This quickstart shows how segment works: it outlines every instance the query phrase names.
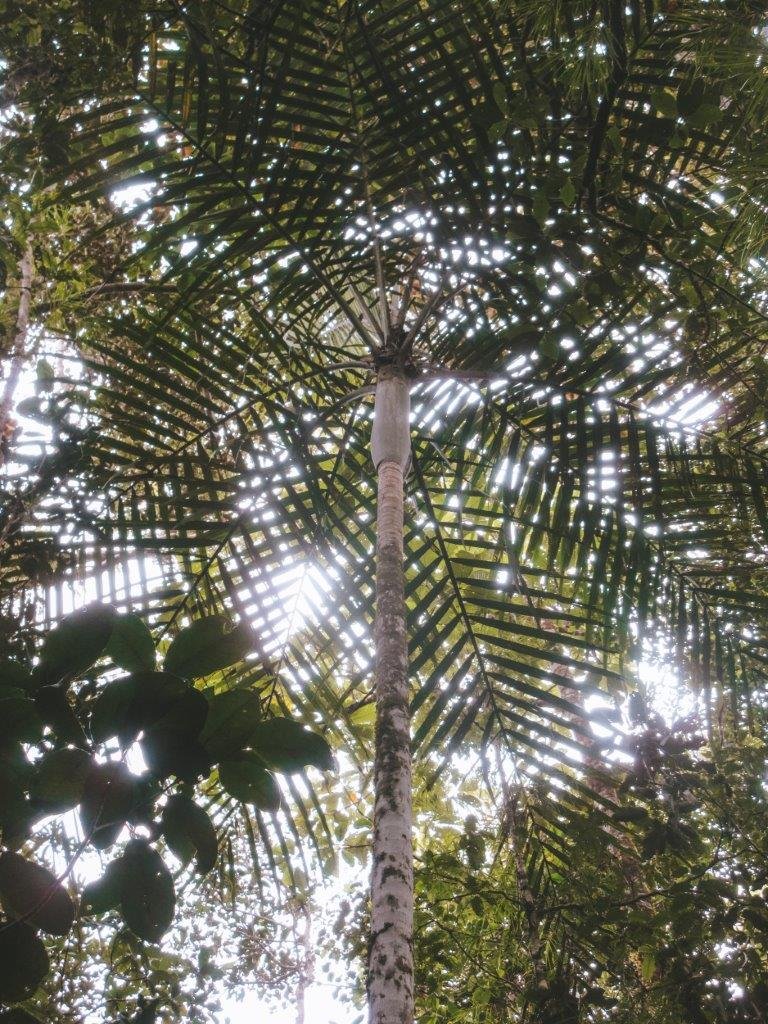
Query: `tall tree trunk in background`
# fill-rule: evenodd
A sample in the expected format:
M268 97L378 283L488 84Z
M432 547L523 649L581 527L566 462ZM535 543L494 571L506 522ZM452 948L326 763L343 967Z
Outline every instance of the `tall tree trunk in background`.
M296 1024L306 1024L305 1016L306 1006L306 993L313 980L314 957L311 942L311 926L312 920L310 907L307 903L303 908L301 915L305 924L298 941L300 950L299 959L299 970L296 999Z
M31 243L28 242L18 266L18 303L14 330L4 374L4 383L0 405L0 466L5 460L5 453L12 429L11 419L14 397L23 366L26 353L30 314L33 268L33 255Z
M372 912L368 973L369 1024L413 1024L413 897L412 788L406 623L404 592L403 536L404 477L410 458L409 407L409 382L393 368L381 369L377 386L371 453L377 470L378 488L375 644L376 735L373 852L371 888Z

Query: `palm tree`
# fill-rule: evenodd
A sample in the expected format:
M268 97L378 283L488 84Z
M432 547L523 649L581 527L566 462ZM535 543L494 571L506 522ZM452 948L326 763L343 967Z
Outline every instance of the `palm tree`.
M166 631L194 612L224 609L257 624L264 657L251 674L272 707L296 708L363 763L367 754L358 712L375 698L376 734L369 998L371 1024L406 1024L413 1019L411 750L437 773L456 752L478 750L490 785L503 776L549 780L562 822L591 804L610 822L610 775L590 725L597 706L635 686L637 659L661 653L691 682L710 730L748 723L753 691L762 685L765 621L766 456L763 403L767 334L764 290L766 106L761 13L750 3L539 3L276 0L173 4L148 14L140 71L122 90L93 80L61 91L59 123L70 145L59 194L67 204L115 205L135 240L132 257L100 289L58 297L58 310L74 329L86 376L53 411L64 437L77 433L78 457L67 462L67 503L56 507L37 490L8 527L3 587L21 608L42 589L29 556L45 544L49 571L97 575L103 592L125 599L129 558L164 582L143 595ZM542 849L563 833L537 822ZM367 628L375 607L373 686Z

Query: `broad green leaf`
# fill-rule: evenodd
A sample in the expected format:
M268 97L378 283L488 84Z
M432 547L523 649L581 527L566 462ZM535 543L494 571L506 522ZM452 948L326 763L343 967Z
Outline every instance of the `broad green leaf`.
M32 995L48 972L50 964L48 954L44 945L35 932L28 924L21 922L11 922L0 919L0 1001L4 1003L13 1003L27 998Z
M557 359L561 352L557 338L553 333L548 333L542 336L539 345L539 351L546 359L551 360Z
M241 661L254 647L254 638L250 627L242 624L229 631L227 619L223 616L209 616L195 621L181 631L171 644L165 657L164 667L166 671L190 679L203 677Z
M572 206L577 196L577 191L570 176L560 190L559 196L563 203L568 207Z
M44 409L40 398L35 396L31 396L21 400L16 407L17 415L41 421L45 421L51 418L49 414Z
M151 722L150 728L175 731L197 738L206 723L209 712L209 704L205 697L200 691L188 686L178 695L162 706L162 713Z
M193 783L210 772L212 760L198 738L207 718L209 705L202 693L188 686L180 695L164 706L163 711L146 730L141 742L142 748L147 765L158 778L164 779L174 775L183 781Z
M47 753L34 766L34 776L30 788L30 798L39 802L51 813L58 813L76 806L80 801L86 776L91 764L91 757L87 752L78 748L66 748Z
M0 698L0 739L5 743L16 741L32 743L38 740L41 736L42 724L34 703L24 697L11 697Z
M661 88L654 91L651 96L651 100L652 106L666 117L675 118L678 113L678 108L675 95L666 89Z
M36 669L35 675L42 684L49 685L70 676L78 675L91 667L103 653L109 641L116 615L114 608L101 604L92 604L64 618L46 637L42 646L40 662Z
M90 720L90 731L94 742L101 743L114 736L119 736L124 744L129 744L138 735L140 724L135 715L131 714L137 692L137 686L133 679L128 677L108 683L93 703Z
M370 702L360 707L349 716L349 720L356 725L370 725L374 724L376 716L376 708L374 703Z
M252 747L272 769L283 772L296 772L307 766L312 766L325 771L334 769L333 753L326 740L321 736L306 729L299 723L287 718L277 717L263 721L255 730L252 737Z
M185 866L195 855L197 871L203 874L209 872L214 866L218 851L218 839L212 823L206 811L187 796L177 794L170 796L162 812L161 829L168 845Z
M99 915L119 907L122 895L122 881L123 860L122 856L110 861L102 876L85 886L82 893L80 907L80 913L86 915Z
M166 716L172 714L172 709L190 692L190 688L184 680L170 673L149 671L136 673L108 684L94 702L91 717L91 733L95 741L102 742L112 736L119 736L123 744L127 745L134 740L141 730L152 727ZM189 701L196 701L199 716L204 714L205 705L202 698L191 697Z
M33 689L35 682L32 675L27 668L18 662L10 659L0 659L0 685L7 687L16 688L27 691Z
M0 762L0 826L4 832L9 829L13 832L14 828L26 815L29 809L24 794L26 783L24 773L11 764ZM7 837L4 833L4 840L7 844Z
M646 949L642 951L641 970L641 975L643 980L646 984L650 984L653 979L656 972L657 964L655 953L652 949Z
M78 717L75 713L65 690L59 686L45 686L34 694L35 708L42 722L52 728L59 742L72 744L79 747L86 747L88 742Z
M724 112L719 105L713 103L703 102L694 113L685 119L688 127L693 129L698 128L704 129L715 125L724 118Z
M144 839L133 839L127 845L123 855L120 873L121 903L121 913L127 925L136 936L149 942L158 942L172 924L175 907L175 894L173 880L161 857Z
M131 672L152 671L155 664L155 648L151 632L142 619L136 614L123 614L115 618L110 638L105 651L115 664Z
M171 728L162 728L157 726L149 729L141 741L142 752L148 768L159 779L165 780L173 776L177 777L180 781L192 784L209 774L212 766L210 755L194 735Z
M111 761L103 764L93 762L85 778L79 812L84 833L98 849L104 849L114 843L130 816L135 802L135 780L125 765L120 762Z
M261 703L258 694L249 690L241 689L215 694L205 694L209 705L208 715L203 730L200 735L200 740L216 761L235 753L250 744L254 731L261 721Z
M279 787L259 756L245 751L236 758L224 761L219 766L219 779L225 791L243 803L251 803L265 811L278 811L281 805L281 799Z
M74 905L68 893L49 870L16 853L7 851L0 854L0 899L7 913L11 916L23 919L51 934L61 936L67 934L74 922L75 912Z

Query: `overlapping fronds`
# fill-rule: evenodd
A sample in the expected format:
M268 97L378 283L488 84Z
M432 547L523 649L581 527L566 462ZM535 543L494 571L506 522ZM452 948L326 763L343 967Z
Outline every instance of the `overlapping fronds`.
M751 691L763 687L766 631L766 451L763 416L768 315L762 286L766 189L761 166L768 100L757 14L748 4L685 4L679 11L571 4L291 2L179 5L148 20L142 72L124 95L69 97L61 116L71 143L58 201L105 204L135 232L134 254L96 294L71 288L60 304L76 321L85 374L58 413L69 448L58 476L49 460L6 510L3 585L22 609L57 573L96 578L103 593L145 604L168 631L194 611L224 609L255 624L263 640L263 661L254 680L276 704L296 708L364 763L368 750L375 490L368 453L372 386L380 362L397 357L413 377L413 464L408 486L406 562L417 749L438 768L444 756L500 740L521 772L551 777L566 807L611 803L590 768L597 756L589 707L634 685L635 663L655 645L698 690L705 715L726 700L737 723L747 717ZM128 584L129 564L144 577L141 598Z

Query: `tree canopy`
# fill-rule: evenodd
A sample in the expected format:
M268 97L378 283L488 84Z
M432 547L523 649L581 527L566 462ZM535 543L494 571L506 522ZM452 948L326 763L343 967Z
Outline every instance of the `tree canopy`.
M425 1020L631 1020L758 1020L765 1009L760 840L766 623L766 138L765 11L752 2L582 3L290 0L93 5L72 0L29 10L7 4L0 186L9 212L3 224L5 378L0 586L5 641L41 672L51 626L85 594L147 623L174 676L221 672L221 687L256 696L262 718L303 723L340 754L342 785L303 780L261 834L223 820L234 872L292 872L302 854L327 871L340 848L359 846L368 802L363 782L371 762L376 483L369 452L374 386L384 366L409 379L412 453L405 493L404 563L417 802L417 993ZM644 691L663 665L689 693L687 713L665 720ZM251 767L219 775L236 801L253 802ZM223 636L237 649L244 630L254 640L251 660L215 660ZM16 378L34 364L38 384L11 416ZM364 926L351 910L341 940L355 944ZM444 842L432 843L427 821L442 821ZM478 804L451 820L450 799Z

